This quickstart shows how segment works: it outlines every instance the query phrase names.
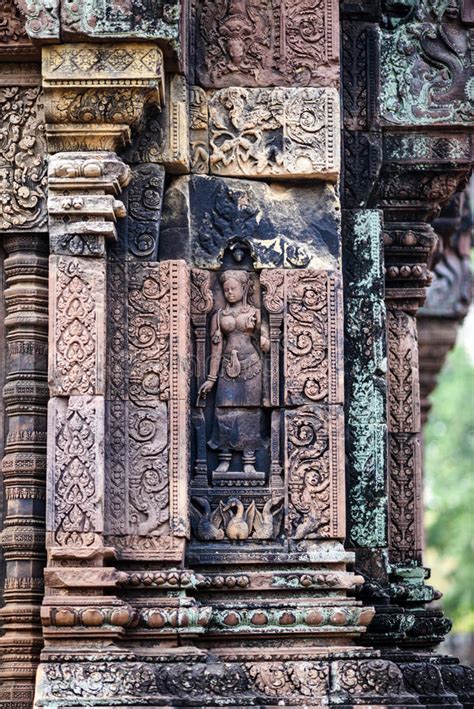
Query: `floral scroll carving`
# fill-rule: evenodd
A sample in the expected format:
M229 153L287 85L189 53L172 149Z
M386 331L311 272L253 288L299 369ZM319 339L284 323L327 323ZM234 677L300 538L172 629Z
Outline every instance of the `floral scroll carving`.
M54 434L55 445L54 450L50 451L52 458L50 467L51 487L54 491L54 501L50 524L50 545L78 549L100 545L102 528L102 514L101 510L102 494L100 481L103 476L103 467L101 463L101 450L103 446L103 403L100 397L82 397L54 398L50 405L50 427Z
M0 90L0 185L2 196L2 208L0 214L0 231L24 229L46 230L46 174L47 168L45 156L46 152L42 94L40 87L2 86Z
M73 257L52 257L52 279L55 296L53 316L54 346L50 359L50 384L52 393L57 395L72 394L92 394L103 393L104 383L100 365L104 358L103 320L104 316L102 302L105 285L105 268L103 262L97 260L79 261Z
M342 293L339 275L306 270L290 272L286 274L287 282L286 286L288 303L285 324L287 347L285 353L285 381L286 403L293 405L325 401L342 403L342 346L341 337L337 331L336 324L342 312Z
M328 408L303 406L291 411L287 411L285 417L289 498L288 533L296 540L342 535L344 520L343 491L343 419L341 407Z
M109 263L108 292L121 295L117 302L111 301L108 318L112 341L108 387L107 429L111 442L106 461L107 497L110 501L111 508L106 517L107 538L119 549L122 556L133 555L143 557L159 554L174 558L181 553L178 541L186 532L187 495L183 477L187 471L187 431L184 408L186 400L186 360L182 355L186 350L185 315L189 306L188 274L182 262L165 262L161 264L135 261L121 262L114 259Z

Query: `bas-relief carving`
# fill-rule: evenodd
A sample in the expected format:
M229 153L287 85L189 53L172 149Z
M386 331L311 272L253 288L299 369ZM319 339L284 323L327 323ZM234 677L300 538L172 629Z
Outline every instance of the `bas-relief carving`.
M105 387L104 374L105 352L105 262L98 259L80 259L64 256L52 256L50 260L50 286L51 302L50 339L54 346L50 347L49 381L51 394L59 396L87 394L104 394Z
M311 272L304 270L285 273L287 305L287 310L285 318L286 344L284 357L285 363L285 404L290 405L297 405L322 402L339 403L343 400L342 357L342 335L338 328L342 315L342 295L341 282L337 274Z
M377 101L380 91L380 65L379 28L374 24L351 20L342 22L342 86L344 127L351 131L371 131L373 137L377 113ZM350 164L345 163L345 169L350 168Z
M209 139L208 135L209 119L209 114L207 96L205 91L201 88L197 86L190 87L189 108L189 132L190 154L190 172L198 174L207 174L209 171Z
M133 260L137 259L148 260L156 260L159 242L159 234L165 176L165 171L161 165L149 164L140 164L132 169L130 183L124 195L124 199L127 206L127 218L118 226L118 241L109 250L109 254L114 261L121 259Z
M33 45L27 34L25 26L25 18L19 7L19 3L15 0L4 0L2 7L2 13L0 21L0 56L11 61L15 55L22 58L35 58L39 52Z
M327 183L293 186L194 175L177 179L165 192L160 238L160 259L184 258L198 267L216 269L220 267L227 246L237 254L243 245L251 246L253 263L256 268L297 267L333 270L338 269L340 214L339 201L332 185Z
M2 195L2 205L0 211L0 231L17 230L29 230L42 231L46 230L46 147L44 127L43 99L40 87L2 86L0 88L0 106L1 110L0 129L0 184Z
M169 262L160 264L124 262L112 259L109 263L108 289L109 293L109 323L111 343L107 400L107 434L111 441L106 458L108 507L106 521L107 539L117 548L121 557L181 559L182 541L187 533L187 400L187 324L189 297L186 285L188 273L183 262Z
M312 88L300 89L250 89L233 87L210 93L209 101L210 170L213 174L236 177L313 178L336 180L339 174L339 99L337 90Z
M198 405L216 386L216 393L212 435L207 445L217 451L218 465L214 473L219 476L228 472L232 459L232 451L241 452L244 477L251 479L258 474L255 468L255 452L264 447L262 432L263 425L261 407L263 402L262 381L262 355L269 352L270 346L269 335L266 323L262 323L260 311L252 302L253 283L250 275L247 271L226 270L219 276L225 302L213 312L210 328L211 350L209 371L206 380L198 390Z
M26 19L25 26L28 35L31 39L44 40L49 41L54 40L58 41L60 37L59 6L59 0L14 0Z
M422 492L421 469L421 449L420 434L414 433L389 433L388 438L389 506L389 526L388 531L391 562L402 564L421 560L422 548Z
M273 0L267 3L256 0L219 0L215 2L200 0L195 11L195 28L197 52L196 68L198 80L205 88L214 88L241 85L250 87L284 85L304 86L309 85L338 85L338 14L335 5L327 0L289 2L285 0Z
M264 270L260 273L232 267L215 274L193 268L191 297L196 361L196 402L193 418L195 440L191 514L194 537L201 542L275 540L281 545L283 517L283 470L287 471L290 494L288 537L296 540L340 536L343 525L341 484L342 414L339 408L302 406L284 413L280 408L281 371L286 384L281 404L334 403L343 400L339 377L341 350L338 338L341 286L336 275L313 271ZM290 451L287 463L282 452L282 426L286 419L285 447ZM280 351L292 354L280 365Z
M70 550L71 554L81 553L91 547L101 546L103 527L103 495L104 473L103 455L104 451L103 398L96 396L72 396L68 398L57 397L50 399L48 428L52 443L48 451L48 488L51 492L47 517L48 546L50 550L56 547Z
M417 336L415 316L400 310L390 308L387 313L388 363L389 376L388 381L388 430L394 433L413 432L420 432L420 410Z
M386 124L411 125L468 125L472 121L473 79L470 45L472 38L465 18L464 9L468 4L467 0L447 0L433 4L423 0L409 19L391 31L381 31L381 84L380 107L381 116Z

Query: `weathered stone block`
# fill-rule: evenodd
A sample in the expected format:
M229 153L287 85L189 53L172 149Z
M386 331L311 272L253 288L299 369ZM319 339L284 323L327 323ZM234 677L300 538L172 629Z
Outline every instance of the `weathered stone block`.
M143 126L138 132L132 144L123 156L130 163L158 163L164 166L170 174L179 174L189 172L189 113L187 85L185 77L177 74L172 74L166 76L164 106L160 109L156 107L149 107Z
M49 360L49 381L51 396L95 394L105 394L105 261L101 259L86 259L64 256L50 256L50 337Z
M343 163L341 179L341 193L343 206L348 209L364 208L369 204L380 174L382 166L382 136L380 132L363 133L359 131L343 130Z
M104 399L100 396L53 397L49 402L48 425L48 478L47 483L49 494L47 509L47 545L50 550L59 547L72 557L85 556L95 547L102 546L104 492Z
M119 38L128 39L147 39L156 41L166 55L174 60L178 57L183 58L184 51L185 29L182 25L186 14L177 0L159 0L151 7L143 0L133 0L124 7L120 0L84 0L78 3L74 0L67 0L61 4L61 29L62 37L72 41L87 37L92 40L107 39L115 40Z
M351 299L346 297L345 304L345 337L344 344L346 368L345 386L348 421L354 424L369 423L382 423L385 419L386 383L387 358L386 353L386 328L385 309L383 301L372 297Z
M333 270L338 269L340 217L339 201L331 184L319 184L291 186L195 175L180 178L170 185L165 195L160 240L160 260L183 258L196 267L219 269L225 249L229 247L233 252L243 245L248 245L256 268L286 267L291 268L300 267Z
M343 246L342 253L344 280L344 286L347 298L376 298L383 299L385 274L384 273L382 233L382 211L363 209L357 210L345 210L343 212Z
M314 3L304 0L272 0L268 2L253 2L245 0L237 5L220 0L216 2L200 0L195 11L196 67L198 80L205 88L215 88L239 85L253 87L288 85L297 86L336 86L339 78L338 65L339 58L338 7L330 0Z
M233 87L209 93L209 135L211 172L222 176L289 179L310 178L320 178L326 180L337 180L340 171L339 140L340 125L338 92L334 89L250 89Z
M358 547L385 547L387 543L387 497L385 487L385 480L387 437L386 425L380 424L369 424L359 425L355 423L348 426L346 436L346 470L349 477L348 533L351 545Z

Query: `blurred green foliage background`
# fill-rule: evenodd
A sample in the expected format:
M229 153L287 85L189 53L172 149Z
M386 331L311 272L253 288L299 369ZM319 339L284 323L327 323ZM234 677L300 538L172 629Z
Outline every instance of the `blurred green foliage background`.
M443 593L442 605L446 614L453 622L453 632L461 633L474 632L474 344L472 340L473 322L474 318L472 312L464 324L456 346L448 356L446 364L439 378L439 384L431 396L432 407L425 431L425 515L426 545L425 566L432 568L431 584Z

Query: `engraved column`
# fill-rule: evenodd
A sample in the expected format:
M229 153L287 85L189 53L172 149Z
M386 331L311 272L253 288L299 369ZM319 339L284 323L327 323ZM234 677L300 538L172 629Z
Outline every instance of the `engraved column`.
M0 706L30 709L33 701L35 673L42 644L40 609L43 591L46 449L46 411L48 392L46 377L48 313L48 246L46 228L45 176L46 170L42 93L34 66L28 64L23 72L3 63L0 68L0 98L2 109L0 128L3 142L0 170L2 189L2 206L0 214L0 234L5 252L3 297L5 318L3 324L6 343L6 378L3 394L6 438L2 466L5 503L5 514L1 538L6 568L3 591L4 606L1 611L3 630L0 645L3 655L0 667Z

